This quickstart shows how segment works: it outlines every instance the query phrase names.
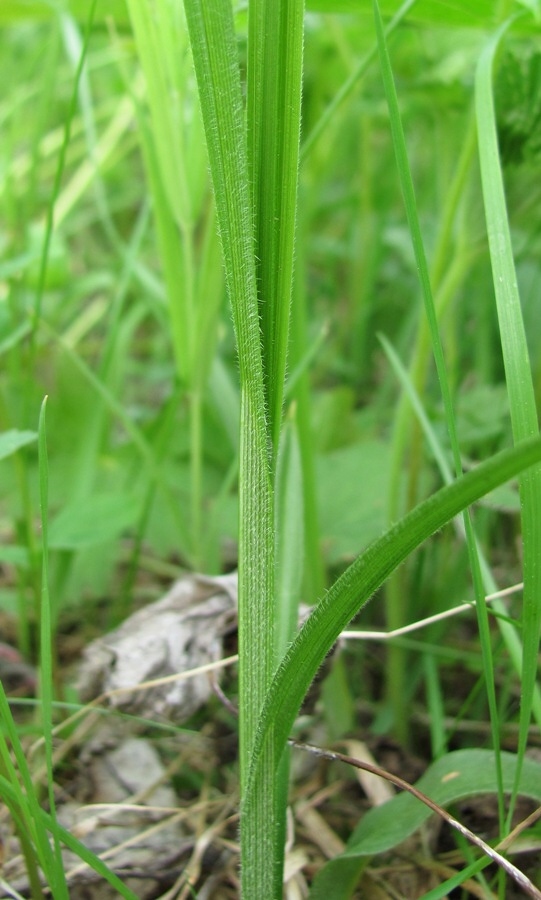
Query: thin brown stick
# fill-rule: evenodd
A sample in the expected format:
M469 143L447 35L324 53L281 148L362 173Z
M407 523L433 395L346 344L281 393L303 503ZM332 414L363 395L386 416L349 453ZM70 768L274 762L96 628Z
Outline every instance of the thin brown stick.
M407 791L427 806L469 841L479 848L507 873L527 895L537 900L541 900L541 891L514 865L494 849L452 816L445 810L411 784L379 767L335 751L327 750L311 745L289 739L288 744L296 748L320 757L333 761L339 761L369 772L383 778L402 790Z

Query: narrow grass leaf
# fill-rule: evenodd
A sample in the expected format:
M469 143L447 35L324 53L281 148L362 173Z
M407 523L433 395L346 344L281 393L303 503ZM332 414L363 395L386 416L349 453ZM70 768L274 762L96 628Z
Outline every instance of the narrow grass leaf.
M275 625L277 650L280 658L294 629L302 568L291 556L300 545L299 538L288 546L293 524L288 515L295 517L299 527L300 458L292 427L287 425L282 439L282 412L288 345L292 290L300 136L304 16L304 0L250 0L248 21L247 116L248 167L251 179L257 287L261 324L262 359L269 435L273 447L272 470L276 475L277 528ZM272 828L275 840L274 863L275 880L273 896L281 896L282 888L288 778L288 764L285 756L278 772L274 822ZM246 882L244 888L247 897L265 892L264 886ZM275 471L277 456L282 453L280 473ZM300 578L295 585L296 572Z
M27 771L19 778L6 737L10 740L14 756L22 758L26 768L26 762L20 743L18 733L3 686L0 680L0 719L2 726L0 733L0 797L10 812L16 833L19 839L33 898L39 898L43 896L38 868L38 861L45 868L46 860L40 854L40 847L45 846L50 851L45 830L38 834L35 822L35 810L27 798L21 782L31 786L31 780ZM33 790L30 796L35 799Z
M377 44L367 53L354 71L335 94L318 121L301 145L301 160L302 164L309 156L320 137L325 134L329 123L345 101L351 94L369 68L371 64L377 57L378 49ZM388 38L419 0L405 0L395 14L385 30L385 34Z
M426 414L419 396L408 374L394 349L384 336L380 335L380 340L387 356L404 390L421 425L427 442L434 456L444 482L449 485L453 479L452 472L443 449L433 427ZM492 610L497 615L499 627L513 666L520 678L522 668L522 644L516 629L516 622L510 622L506 614L505 604L496 597L492 604ZM483 554L482 549L478 547L485 594L496 594L498 588L490 567ZM541 728L541 691L536 683L532 701L534 714L538 727Z
M161 170L154 136L138 104L138 113L139 131L150 191L153 198L153 209L168 304L170 332L175 355L175 360L180 379L187 385L192 379L193 352L192 347L193 331L193 305L192 286L186 272L187 253L185 245L188 235L186 231L181 236L167 199L167 194L163 184L163 174Z
M100 875L122 897L126 900L139 900L138 896L122 882L120 878L97 856L91 851L81 842L44 812L45 811L41 811L45 823L57 840L61 842L91 868Z
M17 778L10 780L3 775L0 775L0 796L4 805L9 811L14 829L19 841L22 854L24 859L32 900L41 900L45 896L42 889L40 875L38 867L38 857L32 837L32 830L29 826L32 821L32 816L29 811ZM2 734L0 742L3 748L1 756L4 757L7 750ZM3 768L3 762L0 762L0 768Z
M316 478L318 489L318 504L319 518L327 547L326 555L329 565L339 565L355 557L360 546L366 546L383 533L387 525L386 508L389 491L389 472L390 454L388 445L382 440L364 439L321 455L316 461Z
M207 369L207 358L198 345L197 322L197 305L218 310L221 292L205 297L205 304L197 304L195 285L194 231L202 192L200 185L205 175L201 152L196 162L188 156L188 142L200 134L199 111L187 95L189 78L187 35L181 7L175 4L164 4L155 8L135 0L127 0L136 43L137 53L145 75L150 122L143 102L136 103L143 151L153 199L153 207L167 292L173 344L178 371L183 382L193 388L199 368ZM191 107L190 116L186 111Z
M461 463L453 407L431 285L423 238L421 231L414 186L410 168L405 138L382 18L377 0L373 0L373 5L382 77L389 111L389 117L400 185L403 194L405 207L423 298L425 310L429 326L433 352L444 405L446 421L450 436L456 472L460 473Z
M100 875L126 900L138 900L138 898L105 863L69 832L61 826L46 812L38 806L37 811L37 816L39 827L45 834L48 830L60 844L61 842L91 868ZM10 809L18 804L17 792L13 789L13 785L8 782L4 777L0 776L0 791ZM45 896L42 892L39 883L31 897L35 898Z
M48 800L51 820L56 823L56 807L54 791L53 746L53 671L52 648L52 619L49 589L48 540L48 487L49 481L46 428L46 415L47 397L45 397L41 406L38 433L40 500L42 552L42 576L40 622L40 668L41 710L47 777ZM69 899L59 841L54 837L55 864L50 873L50 884L54 897Z
M226 285L232 308L238 351L241 393L240 513L239 528L239 672L240 706L239 711L241 790L243 796L254 744L256 727L274 667L274 517L270 473L270 439L265 414L265 396L257 298L251 194L248 173L247 142L232 12L229 0L219 0L211 5L203 0L184 0L204 124L224 260ZM273 826L279 806L274 776L277 770L271 755L261 761L267 774L262 780L258 793L248 810L241 806L242 893L247 897L272 897L275 883L275 860L280 856Z
M450 483L453 477L451 467L422 404L421 400L410 377L392 344L388 341L384 334L379 334L378 338L388 359L392 366L404 392L408 397L412 407L423 429L425 437L445 483Z
M482 871L486 866L490 864L491 860L486 857L477 861L443 882L423 896L423 900L443 900L448 897L450 892L464 884L470 879Z
M539 433L539 428L531 370L517 281L499 152L492 82L492 74L495 55L509 21L488 42L478 64L475 83L475 96L482 184L493 278L514 440L518 442ZM541 467L537 466L522 474L519 481L522 515L523 574L524 587L522 620L523 630L523 655L517 781L520 775L520 765L526 748L537 675L539 640L541 628L541 493Z
M217 339L218 318L223 299L223 278L213 204L207 202L208 180L204 151L204 138L199 105L193 102L193 82L187 30L181 5L170 3L154 6L134 0L128 0L138 54L145 74L148 105L136 103L143 150L153 201L153 209L167 293L171 335L179 378L184 388L189 414L190 449L190 525L192 565L197 568L203 566L203 397Z
M248 69L247 76L248 163L252 182L257 283L262 323L263 361L269 424L276 454L279 441L287 353L293 268L301 111L301 94L304 6L303 0L251 0L249 7Z
M450 440L455 472L458 476L463 471L455 415L427 262L414 189L396 91L378 0L373 0L374 13L382 74L389 111L390 121L400 183L404 197L406 211L423 297L425 311L429 327L431 343L443 402L445 417ZM469 511L465 508L463 515L469 561L476 599L476 607L493 743L496 753L496 763L498 771L500 725L496 694L491 640L487 608L485 603L481 569L474 530ZM396 716L402 701L402 688L401 679L395 677L391 683ZM400 625L401 612L392 601L396 599L393 592L390 599L391 624L394 629ZM504 811L503 791L498 793L500 825L503 829Z
M272 581L268 581L273 565L265 565L273 559L271 533L274 523L268 518L272 508L269 475L261 351L259 332L251 210L246 149L246 135L243 120L240 79L230 4L224 0L214 5L212 11L200 0L186 0L185 6L204 122L225 264L226 282L233 312L238 349L241 386L241 507L240 518L241 540L239 615L242 641L251 641L240 658L258 657L256 669L263 665L266 669L262 676L252 672L246 690L249 700L241 728L249 746L254 735L256 710L260 710L264 691L268 685L272 669L269 652L273 629L269 626L272 613Z
M34 874L34 853L37 858L42 872L54 882L53 870L56 864L56 860L50 845L47 830L40 816L41 809L26 758L3 686L0 681L0 719L4 730L0 737L0 764L5 777L2 781L2 790L5 794L5 802L14 813L18 822L21 818L24 822L23 840L23 849L27 863L29 877L33 882ZM36 897L41 896L41 888L36 888ZM11 751L4 736L4 732L9 740Z
M256 741L246 804L252 802L262 772L260 754L270 754L279 761L300 706L314 676L343 629L363 607L386 579L423 541L483 495L541 460L541 439L533 439L494 456L420 504L357 558L319 602L310 617L302 627L274 678L267 697Z
M295 407L293 407L283 427L277 464L276 479L276 559L277 565L276 588L277 617L276 632L276 662L281 660L297 629L298 614L303 568L304 528L304 515L302 489L302 470Z
M42 301L46 284L47 268L53 232L56 200L59 196L62 177L65 166L67 151L69 146L72 122L77 106L79 88L87 53L96 8L98 0L91 0L87 7L86 27L82 50L76 71L68 110L66 114L63 140L61 145L57 163L54 182L50 197L46 220L43 247L41 256L37 287L35 295L32 322L32 330L30 334L31 358L34 354L37 330L41 315Z

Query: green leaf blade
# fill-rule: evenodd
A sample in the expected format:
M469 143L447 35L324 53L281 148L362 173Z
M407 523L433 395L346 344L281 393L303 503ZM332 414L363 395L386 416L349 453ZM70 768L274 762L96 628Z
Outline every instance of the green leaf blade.
M59 550L75 550L115 540L127 529L134 525L140 512L141 499L132 493L120 492L113 494L98 494L64 507L52 522L49 531L49 548Z
M255 245L259 300L261 312L265 386L271 432L276 453L280 433L288 341L293 269L300 134L304 12L304 0L254 0L250 3L247 95L249 163L253 186Z
M274 513L270 474L270 435L267 424L254 249L252 196L249 182L247 144L238 61L230 0L216 0L212 5L202 0L184 0L206 137L224 260L226 287L232 308L238 351L241 389L240 502L239 525L239 709L241 793L245 788L258 720L274 667ZM244 897L273 896L276 860L280 858L275 830L268 825L279 815L276 783L272 777L265 778L248 814L241 815L242 878ZM276 770L271 749L260 758L269 775Z
M494 287L514 440L518 442L540 433L533 382L517 280L499 151L492 81L495 56L501 40L510 24L510 19L496 33L487 44L478 64L475 82L475 97L482 185ZM539 637L541 632L541 567L539 563L541 556L541 466L520 475L519 484L522 512L523 560L523 656L519 740L519 759L523 758L526 749L537 678Z
M461 477L419 505L356 559L321 600L298 634L274 678L268 693L255 747L246 802L251 803L261 774L259 754L270 753L279 761L302 701L314 676L342 630L394 570L428 537L482 496L526 468L539 463L541 459L541 439L533 439L497 455Z
M13 429L11 429L0 434L0 460L4 459L12 455L23 447L35 442L38 436L36 432Z

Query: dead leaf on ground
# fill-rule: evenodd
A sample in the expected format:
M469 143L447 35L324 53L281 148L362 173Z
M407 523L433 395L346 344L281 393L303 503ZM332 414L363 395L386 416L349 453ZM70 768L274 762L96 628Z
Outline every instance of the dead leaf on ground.
M103 694L111 692L109 703L122 711L152 719L164 719L174 722L184 722L207 701L212 690L206 672L187 679L174 680L138 691L137 687L146 682L187 672L222 658L222 638L237 616L237 575L233 574L219 577L193 575L176 582L164 597L140 610L130 617L116 630L92 642L85 650L78 685L81 698L88 702Z

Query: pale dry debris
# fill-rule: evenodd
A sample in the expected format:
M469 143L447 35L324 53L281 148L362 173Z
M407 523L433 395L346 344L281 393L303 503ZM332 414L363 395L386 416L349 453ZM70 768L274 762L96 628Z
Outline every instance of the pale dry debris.
M59 810L59 821L97 855L104 854L109 866L142 897L155 896L156 889L178 868L182 852L191 844L173 811L178 808L178 799L173 789L165 779L165 770L156 751L149 741L131 736L112 749L96 755L86 763L88 775L93 784L92 804L107 804L101 809L70 803L62 805ZM94 897L99 900L109 888L93 870L81 865L79 857L65 850L63 856L70 883L70 897L77 897L81 887L81 898ZM90 885L95 885L94 892L90 893Z
M141 900L153 897L172 881L182 864L182 858L192 845L193 839L187 837L178 813L178 799L167 778L164 766L149 741L129 736L112 747L106 747L104 742L96 742L96 750L87 749L84 758L84 768L91 805L82 805L74 801L59 803L57 809L58 821L95 854L102 856L108 865ZM108 900L119 896L118 892L74 853L63 847L62 854L71 900ZM28 894L29 887L23 859L16 838L10 838L10 853L3 866L3 877L12 889ZM0 887L0 897L8 896Z
M223 576L192 575L176 582L164 597L133 614L116 630L94 641L85 650L78 683L81 699L87 702L105 693L113 692L109 698L110 704L125 712L153 719L159 718L182 723L207 701L211 692L211 684L206 673L137 691L133 689L145 682L186 672L222 658L222 638L237 616L237 574Z

